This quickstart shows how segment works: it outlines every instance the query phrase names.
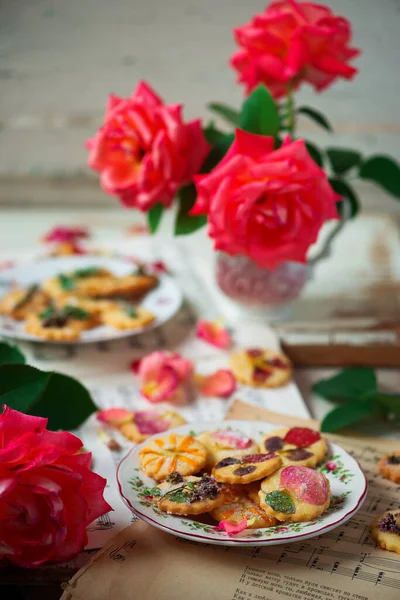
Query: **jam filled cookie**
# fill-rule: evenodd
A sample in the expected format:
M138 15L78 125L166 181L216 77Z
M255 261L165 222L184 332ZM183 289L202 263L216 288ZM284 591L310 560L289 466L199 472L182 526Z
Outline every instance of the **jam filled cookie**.
M104 324L120 330L129 329L136 329L145 327L155 320L154 314L147 310L141 307L135 307L131 305L117 304L114 308L104 311L101 316L101 319Z
M322 462L327 453L328 449L326 441L321 436L319 432L308 428L298 427L292 428L283 428L271 431L262 440L259 447L261 452L275 452L281 456L284 465L292 465L314 467Z
M151 441L141 449L140 454L142 467L146 474L158 481L165 479L172 473L176 471L185 476L192 475L197 473L202 470L206 462L206 449L200 442L189 436L172 433Z
M229 430L219 430L212 432L205 432L196 437L207 449L207 457L206 468L210 470L215 464L224 458L231 456L238 458L247 454L258 453L258 447L255 441L239 433Z
M48 306L50 301L49 296L42 291L37 285L33 285L28 288L24 289L15 288L2 297L0 304L0 313L9 316L16 320L24 320L31 314L43 310Z
M157 486L160 491L158 498L157 505L159 509L171 514L188 515L196 515L209 512L221 505L224 501L224 495L220 487L213 477L205 474L201 477L183 477L179 472L174 472L168 477L166 481Z
M400 509L397 511L388 511L377 517L373 523L371 530L372 537L375 539L380 548L395 552L400 554Z
M97 318L89 313L75 307L66 307L59 311L51 307L39 314L31 314L26 321L25 328L27 332L38 336L44 339L58 341L72 341L79 338L82 331L95 327L98 323Z
M310 468L292 465L283 468L262 482L259 494L261 508L270 516L274 517L279 521L299 522L312 520L320 515L329 507L331 496L329 481L324 475Z
M137 411L133 413L132 420L121 424L120 429L121 433L129 440L136 443L141 442L153 435L167 431L167 430L187 423L177 412L169 411L159 412L155 410Z
M240 458L234 457L226 457L216 464L212 471L212 473L217 481L232 484L247 484L264 478L273 473L281 467L282 461L280 457L272 452L268 454L254 454L246 455Z
M391 452L383 456L380 460L378 464L379 470L384 477L391 480L396 483L400 483L400 450Z
M276 521L273 517L268 517L264 511L260 508L258 504L251 500L245 492L233 487L224 486L223 490L224 496L224 503L220 506L211 511L211 516L217 521L227 520L231 522L238 523L246 519L247 523L247 528L258 528L271 527L276 525Z
M231 368L237 380L242 383L254 387L265 387L267 388L284 386L291 379L292 373L292 369L290 361L282 354L274 351L265 349L254 348L252 349L242 350L232 355L230 361Z

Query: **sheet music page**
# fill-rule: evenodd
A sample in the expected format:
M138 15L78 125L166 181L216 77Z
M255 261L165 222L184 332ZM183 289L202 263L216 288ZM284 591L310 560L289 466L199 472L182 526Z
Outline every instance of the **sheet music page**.
M264 547L238 548L214 546L176 538L139 521L122 532L101 551L66 585L62 600L101 600L113 596L123 600L132 598L133 588L136 597L146 600L197 600L202 597L211 600L398 600L400 596L400 555L378 549L370 537L370 525L376 514L400 505L399 487L378 475L377 462L382 455L393 448L394 441L371 438L363 439L333 435L328 437L348 450L360 463L369 479L369 493L361 510L345 524L327 533L303 542ZM310 424L309 420L290 418L237 401L231 405L227 418L257 419L279 424L304 425Z

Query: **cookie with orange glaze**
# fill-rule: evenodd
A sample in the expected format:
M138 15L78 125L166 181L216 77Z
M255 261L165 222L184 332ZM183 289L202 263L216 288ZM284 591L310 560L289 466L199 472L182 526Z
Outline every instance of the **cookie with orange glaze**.
M177 472L184 476L194 475L203 469L205 465L207 452L205 446L190 436L173 433L154 439L153 439L140 450L140 457L142 469L151 477L158 481L166 479L172 472Z
M247 523L247 528L259 528L270 527L275 526L277 521L273 517L269 517L259 506L259 505L250 498L245 491L231 486L223 486L224 499L224 503L220 506L212 510L210 514L218 522L227 520L235 523L239 523L246 519Z
M291 378L292 374L292 367L288 358L281 353L272 350L259 348L252 348L241 350L233 354L230 359L230 366L237 380L242 383L254 387L261 387L265 388L280 387L286 385Z

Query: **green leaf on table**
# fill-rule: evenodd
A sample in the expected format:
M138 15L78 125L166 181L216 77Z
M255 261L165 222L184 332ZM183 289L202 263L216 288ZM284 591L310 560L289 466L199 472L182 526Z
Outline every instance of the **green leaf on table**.
M323 167L323 163L324 161L322 152L320 151L316 145L308 141L305 141L305 143L307 150L311 157L314 161L319 167Z
M321 426L321 431L326 433L335 431L342 428L347 427L371 415L380 413L377 403L372 399L367 399L354 402L350 402L336 408L329 412L322 421Z
M351 169L359 165L362 159L362 156L360 152L349 149L343 148L326 148L326 154L331 166L334 173L338 175L342 175Z
M147 212L147 216L148 226L152 234L156 233L161 221L162 216L164 211L164 207L161 203L157 203Z
M209 110L213 111L221 117L226 121L236 126L240 125L239 124L240 118L240 112L222 103L209 103L208 106Z
M195 203L197 195L196 187L191 183L190 185L183 187L178 194L179 202L179 207L175 223L175 235L187 235L199 229L205 225L207 221L207 217L204 215L199 215L193 216L189 214L189 212Z
M333 132L333 128L327 118L319 111L313 108L307 106L303 106L298 108L296 112L307 116L316 123L329 132Z
M15 346L4 342L0 342L0 365L7 364L20 364L18 363L24 364L26 361L24 354Z
M346 182L340 179L336 178L329 178L330 183L335 192L342 196L343 199L336 204L338 212L342 217L345 212L345 208L349 207L349 213L351 218L355 217L358 213L360 209L360 202L352 187Z
M0 404L5 404L12 408L32 415L45 417L49 419L48 428L52 430L63 429L73 429L77 427L97 409L88 391L85 387L72 377L52 372L44 372L31 366L20 364L12 364L10 365L0 365Z
M275 136L278 132L280 128L280 119L277 106L270 93L265 86L260 85L250 94L244 102L241 111L239 124L240 128L248 132L261 135Z
M359 177L362 179L372 181L397 198L400 199L400 167L398 163L386 156L373 156L362 163L359 172Z
M377 381L375 373L372 369L359 367L345 369L331 378L324 379L314 384L312 391L317 395L332 401L361 400L371 399L377 394Z

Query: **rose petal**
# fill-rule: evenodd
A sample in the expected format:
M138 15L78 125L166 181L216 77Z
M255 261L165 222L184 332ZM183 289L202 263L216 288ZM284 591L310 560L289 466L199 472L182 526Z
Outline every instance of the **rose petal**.
M140 390L141 394L149 401L155 403L161 402L173 399L178 390L180 382L174 370L166 366L156 379L146 381L142 386Z
M100 422L105 423L114 427L120 427L123 423L129 422L133 420L133 411L130 411L124 408L111 408L101 410L96 413L96 417Z
M200 393L206 396L214 396L226 398L236 391L237 384L236 380L230 370L221 369L207 376L201 377L199 384Z
M200 338L212 345L219 348L224 349L231 347L232 341L229 332L225 329L219 321L210 322L210 321L201 320L197 322L196 331L196 335Z
M218 526L212 528L216 531L225 531L229 536L237 534L241 532L247 528L247 520L243 519L240 523L233 522L228 520L223 520L219 522Z
M42 431L46 428L48 419L40 417L32 416L27 415L3 405L3 412L0 416L0 448L5 448L10 441L25 433L30 432L38 433Z

